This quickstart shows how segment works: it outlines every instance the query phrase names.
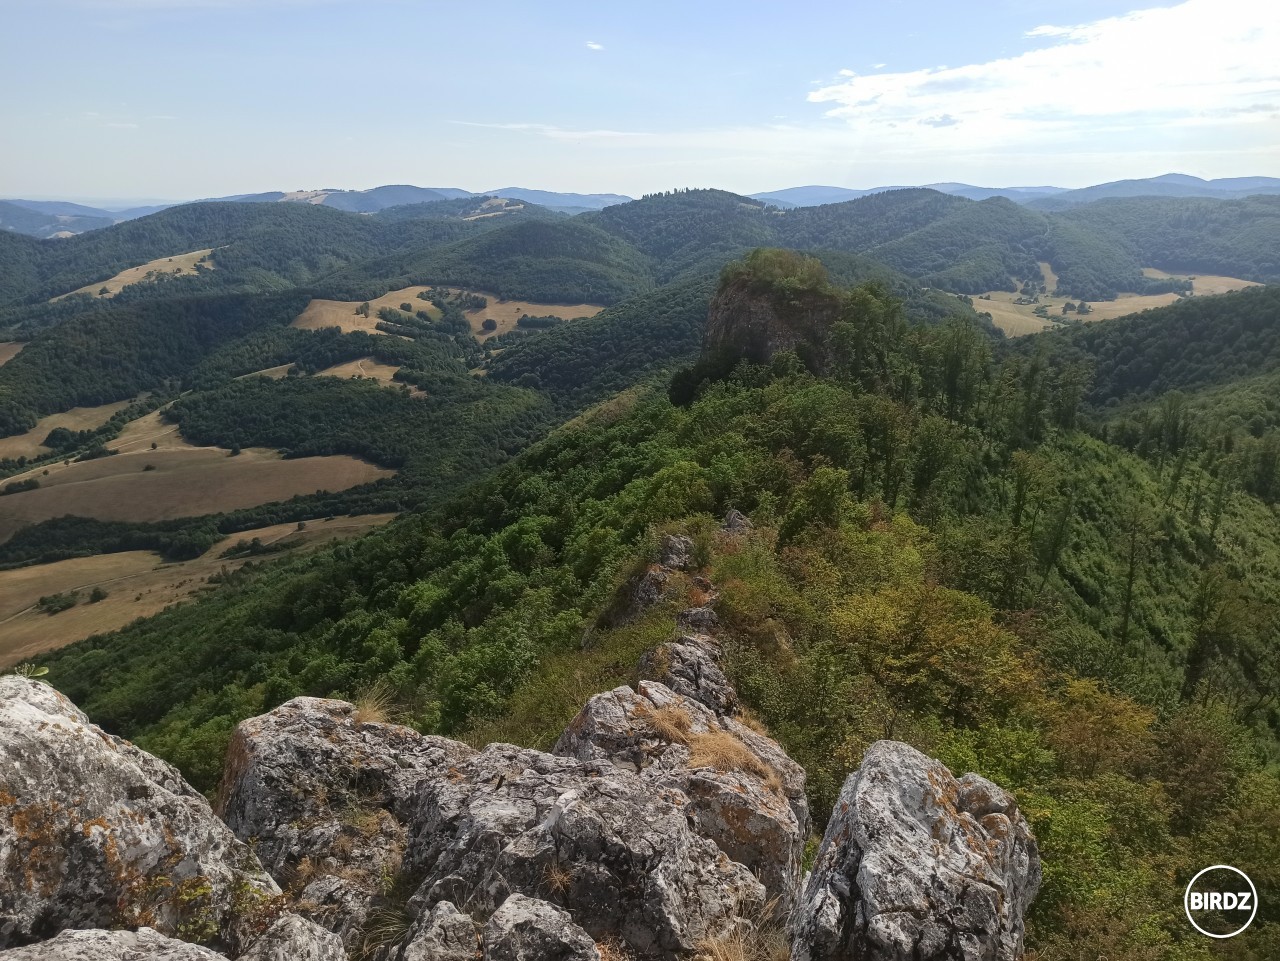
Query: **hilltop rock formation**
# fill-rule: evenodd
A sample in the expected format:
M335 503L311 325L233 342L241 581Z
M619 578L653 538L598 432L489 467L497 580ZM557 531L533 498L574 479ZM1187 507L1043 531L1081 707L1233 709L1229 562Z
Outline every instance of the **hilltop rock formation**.
M241 839L252 840L268 871L292 886L300 912L341 935L350 948L357 942L370 907L386 880L398 874L406 842L405 823L415 785L424 778L437 776L474 752L464 744L442 738L426 736L399 725L363 721L354 705L336 700L301 697L238 725L228 752L217 810Z
M424 879L410 906L418 912L445 900L481 918L498 908L513 893L531 894L560 906L594 939L617 938L644 959L689 956L699 941L729 931L742 905L760 905L764 890L747 869L690 828L683 811L688 800L672 790L655 790L648 782L609 763L590 763L495 743L460 764L446 776L420 782L404 867Z
M855 958L871 961L1013 961L1023 955L1024 913L1039 889L1041 873L1035 841L1012 796L990 782L970 773L956 780L942 764L899 742L881 741L870 746L859 769L845 781L794 921L792 961L844 961Z
M722 358L727 368L733 360L744 359L754 363L766 363L779 351L794 350L813 371L825 367L828 336L842 309L841 296L821 282L776 284L754 272L743 272L738 276L724 278L710 305L703 341L703 357ZM798 255L775 250L774 255L800 259Z
M773 741L663 685L642 680L637 691L625 686L593 697L564 732L553 751L586 762L604 762L632 773L678 800L694 830L761 879L769 894L787 908L794 901L800 878L800 864L809 825L803 770Z
M207 802L171 766L100 729L64 697L45 684L15 676L0 677L0 907L0 947L12 947L50 938L67 928L151 927L163 935L195 936L238 951L247 943L253 916L267 909L280 891L250 850L215 816Z

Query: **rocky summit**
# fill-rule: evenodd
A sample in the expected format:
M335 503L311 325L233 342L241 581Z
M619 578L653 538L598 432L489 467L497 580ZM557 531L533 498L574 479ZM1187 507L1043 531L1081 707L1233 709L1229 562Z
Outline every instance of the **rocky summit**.
M725 669L714 585L705 584L702 605L674 615L670 640L645 652L637 669L639 682L590 697L550 753L495 742L481 750L390 723L344 701L301 697L239 724L231 743L215 808L166 763L103 731L52 687L16 675L0 679L0 949L3 961L201 961L220 957L256 961L574 961L718 958L763 932L785 932L793 961L981 961L1011 961L1022 955L1024 917L1042 877L1035 842L1011 795L974 774L960 777L903 743L878 741L845 783L807 880L802 867L812 822L802 768L743 715ZM668 538L649 570L663 575L688 568L691 541Z

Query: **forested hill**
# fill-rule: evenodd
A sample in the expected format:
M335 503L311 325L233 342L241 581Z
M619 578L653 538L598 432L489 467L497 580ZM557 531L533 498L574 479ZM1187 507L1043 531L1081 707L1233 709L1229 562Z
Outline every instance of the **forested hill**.
M314 284L329 292L366 296L409 283L459 283L530 298L616 302L670 280L713 276L725 262L757 246L769 246L863 254L928 286L969 294L1014 287L1014 281L1039 277L1038 261L1051 264L1063 294L1088 300L1112 299L1120 292L1150 293L1173 289L1179 282L1143 277L1142 267L1208 271L1264 282L1280 280L1280 197L1254 197L1242 200L1146 199L1104 201L1059 213L1040 213L1001 198L973 201L922 188L884 192L839 204L781 211L754 200L715 190L677 191L569 218L513 203L479 217L474 200L445 201L395 209L373 217L307 204L199 204L182 206L65 240L44 241L0 232L0 305L30 305L109 278L124 268L211 247L214 269L179 281L185 291L251 292ZM135 295L164 295L150 288Z
M727 272L716 299L726 341L779 310L804 332L811 357L782 349L729 369L701 363L677 380L681 390L631 388L567 424L442 509L414 515L358 542L232 577L212 596L43 658L50 679L103 724L176 763L203 789L212 789L233 724L296 695L378 695L419 730L547 748L590 694L632 682L637 654L669 638L676 606L636 612L628 603L662 533L689 533L695 571L717 585L729 673L747 709L805 766L812 811L829 811L842 781L877 737L898 738L1013 790L1036 833L1045 879L1028 926L1029 947L1044 957L1141 957L1203 961L1180 912L1182 887L1204 863L1234 863L1265 890L1280 883L1272 826L1280 817L1280 660L1280 517L1213 457L1178 457L1120 442L1080 401L1089 389L1086 348L1060 355L996 346L968 321L910 326L896 301L875 287L842 289L813 258L766 251ZM489 376L512 385L574 383L567 327L536 341L542 353L502 354ZM586 366L607 361L610 319L631 336L641 315L662 315L657 302L583 326ZM1235 958L1266 961L1280 942L1280 906L1265 902ZM1188 357L1214 339L1211 324L1167 315L1188 337ZM741 540L722 539L719 521L730 507L746 512L754 527ZM1180 306L1250 311L1265 292ZM667 310L659 328L680 330L682 310ZM1149 317L1112 323L1150 333ZM685 289L689 305L706 305L696 283Z

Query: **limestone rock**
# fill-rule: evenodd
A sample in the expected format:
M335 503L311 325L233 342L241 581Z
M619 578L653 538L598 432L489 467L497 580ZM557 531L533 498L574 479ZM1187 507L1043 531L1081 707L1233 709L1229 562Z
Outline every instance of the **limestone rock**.
M845 959L943 961L1008 961L1022 957L1025 913L1038 890L1042 876L1035 840L1011 795L975 774L956 779L942 764L899 742L881 741L870 746L861 765L844 784L794 921L792 961L841 961Z
M593 940L572 919L564 910L544 901L513 893L490 918L484 929L483 940L484 961L599 961L600 955Z
M0 677L0 826L0 918L0 948L54 937L62 929L153 927L162 934L185 933L238 950L243 947L244 925L280 893L252 852L215 816L206 801L171 766L102 731L64 697L45 684L16 676Z
M353 705L341 701L303 697L294 699L266 714L238 725L228 753L217 809L240 838L253 840L269 871L292 885L303 914L342 934L349 948L354 946L371 903L383 882L398 873L405 842L404 818L415 783L425 777L437 775L473 752L463 744L387 723L361 722Z
M347 954L338 936L295 914L284 914L259 939L255 940L248 951L239 957L239 961L347 961Z
M663 539L660 549L659 562L662 566L674 570L687 570L692 564L692 556L694 549L694 543L691 538L681 535L666 535Z
M151 928L143 927L136 931L68 930L49 940L36 944L0 952L2 961L143 961L227 961L224 957L205 948L163 936Z
M684 610L677 614L677 625L681 630L698 633L706 634L719 628L720 624L719 619L714 610L708 606L701 606Z
M726 930L739 907L759 906L765 892L748 870L691 830L683 812L689 801L678 790L662 789L608 763L587 763L503 744L493 744L442 775L420 781L404 865L424 878L410 906L421 910L448 901L480 918L497 909L513 892L536 896L561 906L595 940L617 937L643 958L673 958L691 953L698 941Z
M476 961L479 949L479 939L476 926L472 919L450 902L443 901L434 905L414 926L410 933L408 944L401 951L389 955L397 961Z
M736 509L730 509L728 512L722 525L722 530L731 534L740 534L752 530L754 526L747 516Z
M651 680L664 685L676 693L697 701L718 714L732 714L737 708L736 692L716 661L720 649L713 637L699 634L684 634L645 653L639 664L639 674L642 679Z
M794 350L812 372L821 372L826 369L829 351L828 340L831 328L838 319L842 308L841 297L836 293L819 289L798 289L776 290L743 276L721 286L711 302L704 331L703 356L745 360L764 365L779 351Z
M586 762L606 763L635 774L652 786L684 798L685 815L699 834L715 843L727 856L751 870L786 909L798 895L801 859L809 822L803 770L772 740L658 683L642 681L637 692L625 686L594 696L568 726L553 751Z

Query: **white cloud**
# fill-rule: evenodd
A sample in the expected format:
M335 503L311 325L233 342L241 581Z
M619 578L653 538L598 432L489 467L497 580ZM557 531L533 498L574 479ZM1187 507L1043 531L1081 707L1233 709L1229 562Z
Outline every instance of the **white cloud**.
M837 80L809 93L810 102L830 105L825 115L844 120L857 131L879 138L922 137L937 150L1071 142L1090 135L1133 139L1148 131L1166 138L1178 129L1203 134L1207 128L1270 124L1280 150L1280 117L1264 108L1280 99L1280 5L1252 0L1188 0L1176 6L1144 10L1075 26L1037 26L1025 35L1033 48L1013 57L966 65L867 75L845 70Z
M602 51L605 46L595 41L590 40L586 41L586 48L595 51Z

